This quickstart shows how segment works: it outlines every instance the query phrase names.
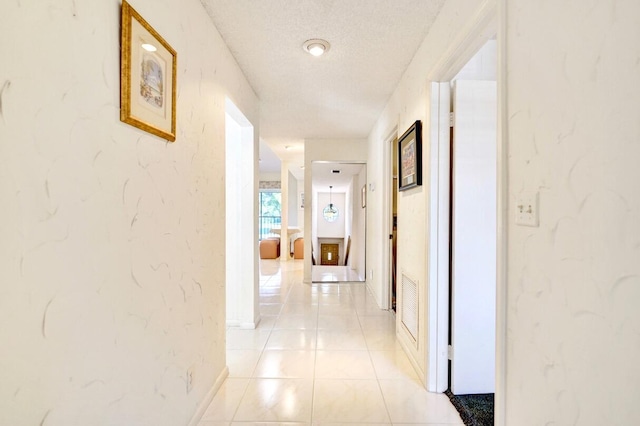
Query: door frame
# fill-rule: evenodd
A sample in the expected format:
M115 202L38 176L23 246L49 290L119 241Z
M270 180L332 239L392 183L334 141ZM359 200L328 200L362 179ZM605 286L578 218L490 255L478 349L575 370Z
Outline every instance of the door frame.
M392 308L392 293L391 289L392 283L391 271L392 251L392 242L388 237L393 231L393 215L392 211L393 183L393 144L398 136L397 124L389 131L384 139L383 162L384 180L383 201L382 220L386 227L384 247L386 253L383 257L382 272L381 276L384 277L382 281L382 292L381 309L388 310Z
M429 218L430 244L427 260L429 266L428 307L427 390L435 392L444 392L448 387L448 355L449 245L449 129L449 109L440 108L441 102L439 84L450 82L462 68L488 40L495 35L497 40L497 86L498 90L497 133L497 221L496 346L496 373L494 419L496 426L505 426L506 366L506 309L507 265L508 159L507 152L506 43L506 0L486 0L478 8L427 76L427 88L429 93L430 113L429 138L431 142Z
M226 321L226 325L246 329L255 329L260 321L259 300L259 272L258 227L258 157L259 145L253 125L244 114L229 98L225 98L225 164L230 161L249 158L251 162L244 162L244 168L225 171L225 212L226 217L225 224L226 233L225 254ZM232 143L234 150L228 149L229 143L228 131L230 124L226 120L231 120L239 129L239 140ZM230 234L236 239L236 244L228 244ZM229 193L234 195L234 203L229 203ZM232 221L228 211L230 207L234 213Z
M308 231L309 233L309 243L305 242L305 247L308 247L308 255L305 248L305 269L308 265L309 270L308 277L305 274L304 282L313 282L313 266L311 260L311 254L313 249L314 237L317 233L314 230L314 219L318 220L316 206L314 201L316 193L313 188L314 179L313 178L313 164L335 164L336 166L345 165L360 165L364 167L364 184L367 185L368 180L369 166L367 160L311 160L308 164L305 158L305 191L307 194L305 197L305 222L307 219L306 210L309 209L308 225L305 225L305 239ZM369 219L366 210L361 218L364 220L363 232L357 241L352 235L352 244L358 244L358 250L362 249L362 254L358 254L359 258L363 263L361 268L364 273L361 278L362 282L366 282L367 266L367 260L368 222ZM355 203L351 203L351 220L353 221L354 212L359 208L360 202ZM353 191L354 199L360 199L361 189L353 187ZM313 252L315 256L321 256L321 251L320 246L318 243L317 252ZM320 257L316 257L317 266L321 266ZM307 189L306 183L308 179L309 186ZM343 246L346 251L346 241Z

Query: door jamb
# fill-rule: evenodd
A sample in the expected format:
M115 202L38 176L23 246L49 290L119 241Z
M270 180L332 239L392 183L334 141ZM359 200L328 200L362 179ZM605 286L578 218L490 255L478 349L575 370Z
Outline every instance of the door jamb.
M430 188L429 215L430 221L429 246L436 248L428 252L429 272L428 322L429 326L427 358L427 390L434 392L445 392L448 387L448 355L449 297L449 266L450 179L450 138L449 109L451 94L448 87L449 83L430 82L431 123L429 127L430 137Z
M384 154L383 158L384 176L384 183L382 220L386 227L386 232L384 235L384 261L382 267L382 299L381 308L387 310L391 309L391 270L390 266L392 253L388 237L393 231L393 216L391 212L392 195L393 187L393 167L392 162L393 154L391 145L397 137L397 126L394 126L384 139Z
M237 195L247 209L240 218L241 222L238 237L244 248L244 257L235 250L231 255L231 259L237 266L236 272L240 274L240 285L234 287L234 293L231 297L235 299L233 303L236 318L230 320L226 318L226 325L249 329L255 329L261 319L259 305L259 272L258 227L258 181L257 176L259 147L254 127L244 114L229 98L225 98L225 114L241 128L241 146L243 150L242 155L250 155L252 175L245 175L244 179L251 179L251 183L243 186L242 190ZM228 250L229 244L225 243L225 256L229 257ZM225 162L227 162L230 154L225 149ZM228 144L226 134L227 124L225 122L225 144ZM230 300L225 300L225 306L229 306ZM225 277L225 286L229 280ZM225 221L225 227L229 226Z

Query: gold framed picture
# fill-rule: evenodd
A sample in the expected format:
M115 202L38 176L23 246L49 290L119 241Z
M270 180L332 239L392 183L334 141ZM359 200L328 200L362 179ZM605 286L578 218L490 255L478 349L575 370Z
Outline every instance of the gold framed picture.
M121 109L120 120L172 142L176 140L176 77L177 55L175 51L127 2L123 0L121 20Z

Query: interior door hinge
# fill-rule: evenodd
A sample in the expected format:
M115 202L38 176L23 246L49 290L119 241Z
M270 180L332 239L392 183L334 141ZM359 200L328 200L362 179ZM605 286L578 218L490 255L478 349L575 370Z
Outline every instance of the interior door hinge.
M449 117L449 125L450 127L454 127L454 112L450 112Z
M448 345L447 352L448 361L453 359L453 349L452 345Z

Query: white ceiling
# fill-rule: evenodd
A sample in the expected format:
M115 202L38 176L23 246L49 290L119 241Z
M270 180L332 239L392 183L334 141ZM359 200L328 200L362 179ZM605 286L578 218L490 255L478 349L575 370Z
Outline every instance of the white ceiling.
M264 140L260 140L259 147L259 168L260 172L265 173L280 173L281 160L267 144Z
M320 192L330 192L328 187L333 185L332 192L337 193L344 192L348 189L353 177L359 174L365 166L364 164L354 163L320 162L313 162L312 167L312 190ZM334 169L340 171L340 173L333 173ZM359 190L359 187L354 190Z
M289 162L292 174L301 179L305 139L366 138L441 8L445 0L200 0L260 99L260 137L279 159ZM302 49L303 42L314 37L328 40L332 47L323 56L315 58ZM260 170L276 167L277 161L268 160L270 154L265 154Z

